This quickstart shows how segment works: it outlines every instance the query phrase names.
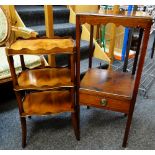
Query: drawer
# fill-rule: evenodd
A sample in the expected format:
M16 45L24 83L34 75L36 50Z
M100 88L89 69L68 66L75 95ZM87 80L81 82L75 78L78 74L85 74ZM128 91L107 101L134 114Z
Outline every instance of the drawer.
M107 97L101 96L97 96L96 94L96 96L83 93L80 93L80 105L93 106L93 107L105 109L114 111L121 112L128 114L129 110L130 102L128 99L127 101L125 100L112 99Z

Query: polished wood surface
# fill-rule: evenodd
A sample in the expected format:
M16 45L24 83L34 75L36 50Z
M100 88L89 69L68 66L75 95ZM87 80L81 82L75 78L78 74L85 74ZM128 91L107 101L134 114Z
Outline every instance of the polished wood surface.
M6 50L8 60L13 81L13 84L18 105L21 120L22 134L22 146L25 147L26 143L26 116L37 115L45 115L58 113L65 112L71 112L71 117L75 135L77 140L81 139L80 138L79 129L79 120L77 107L75 101L75 91L76 83L75 66L76 62L75 55L75 46L72 39L60 38L50 39L44 38L46 39L38 39L18 40L9 47ZM23 54L31 54L35 55L50 54L69 54L69 63L67 67L58 67L52 68L48 65L44 66L43 65L39 68L31 69L26 68L23 56ZM22 68L22 72L18 75L16 75L14 63L13 55L20 55L20 57Z
M149 36L150 30L152 23L152 19L147 17L143 17L111 15L92 14L88 13L82 13L76 15L76 34L77 64L76 68L77 80L77 93L76 98L77 104L95 107L103 109L126 113L128 115L125 131L122 147L126 147L130 128L137 95L144 63ZM80 80L80 26L85 23L90 24L93 30L93 26L102 24L105 25L109 23L113 23L116 27L121 25L125 27L137 28L141 29L140 31L145 33L141 33L141 38L143 38L143 42L139 41L142 45L138 45L137 50L138 52L136 58L135 56L135 61L132 76L128 73L124 73L113 71L110 67L107 71L99 69L91 69L91 64L89 69L81 81ZM90 43L92 42L90 38ZM126 64L126 68L127 66L129 64ZM93 36L93 34L90 35ZM140 53L139 51L140 48Z
M136 52L133 65L132 71L132 75L134 75L136 71L138 61L138 57L140 52L140 48L142 40L143 34L143 29L140 29L139 32L138 44L136 50Z
M45 67L45 65L48 65L46 60L45 60L44 56L40 56L41 66L40 64L37 68ZM9 78L0 79L0 85L6 83L10 82L11 80L12 82L12 77L7 77ZM20 55L21 64L22 70L25 70L26 69L23 55ZM23 61L23 62L22 63L22 61Z
M73 82L71 80L71 73L70 69L66 68L41 68L43 69L38 69L26 70L24 71L20 74L19 75L17 81L18 79L18 85L16 86L15 87L16 90L29 89L33 89L46 90L48 88L65 87L69 87L74 86Z
M23 107L24 113L23 111L22 116L31 115L45 115L58 113L65 112L72 112L74 111L71 100L71 93L68 91L45 91L43 92L31 93L27 95L26 96L23 102Z
M120 72L118 71L106 70L94 68L93 69L89 69L82 80L80 86L80 93L89 92L91 93L89 94L94 94L94 95L98 94L102 95L106 94L106 96L122 99L131 99L134 85L134 78L131 74L127 73Z
M125 27L134 27L149 28L152 23L152 19L151 17L137 16L129 16L113 15L96 14L88 13L79 13L77 14L76 15L76 16L79 20L80 24L89 23L87 24L96 25L101 24L106 25L108 23L113 23L117 26L121 25Z
M102 95L97 94L91 95L93 94L84 93L80 91L80 105L84 105L93 107L100 108L102 109L115 111L124 113L128 114L129 113L130 101L126 101L112 98L107 97L107 96L102 94ZM106 105L102 105L102 100L106 100L107 104Z
M36 39L30 40L32 39L28 39L26 40L18 40L10 46L8 51L7 52L8 55L21 54L39 54L37 55L45 54L49 54L66 53L73 53L74 45L74 43L72 39Z

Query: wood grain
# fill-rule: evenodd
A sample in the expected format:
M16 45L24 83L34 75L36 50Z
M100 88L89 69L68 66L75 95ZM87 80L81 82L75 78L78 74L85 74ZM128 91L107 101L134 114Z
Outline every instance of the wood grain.
M125 101L116 99L108 98L107 96L101 95L95 95L83 93L80 92L80 105L84 105L93 107L100 108L102 109L115 111L124 113L128 114L130 105L130 101ZM107 105L105 106L101 105L101 103L100 103L102 99L106 99L107 103Z
M134 83L134 78L131 74L122 72L116 71L115 72L110 70L97 69L93 68L95 69L89 69L82 80L80 86L80 93L84 93L85 90L91 93L92 95L94 91L94 94L107 94L107 96L116 97L118 96L119 99L130 99L132 98L132 94Z
M51 5L44 5L44 9L45 19L46 33L46 35L49 39L50 38L54 36L53 21L53 6ZM55 67L56 66L55 55L48 55L48 63L49 63L51 67Z
M126 148L130 128L134 109L139 86L145 57L150 30L152 23L152 19L147 17L141 17L110 15L93 14L87 13L76 14L76 34L77 64L76 68L77 82L77 96L76 100L78 105L85 105L114 111L118 111L126 113L128 115L125 132L123 141L122 146ZM141 50L139 60L135 60L138 62L137 66L137 71L135 76L128 73L124 73L113 71L112 72L111 67L108 71L99 69L94 69L90 68L80 83L80 31L79 27L86 23L93 25L98 25L102 24L105 25L109 23L113 23L117 26L121 25L125 27L140 28L145 31L142 37L143 41L141 45Z
M70 93L71 92L63 90L65 91L48 91L33 93L27 94L23 102L23 107L24 111L22 114L22 116L31 115L43 115L59 113L64 112L72 112L75 110L72 108L71 95Z
M120 26L121 25L125 27L138 27L145 28L150 27L151 24L152 26L152 19L151 17L137 16L131 16L133 17L129 16L113 15L95 14L89 13L79 13L75 15L79 18L80 24L82 24L87 23L91 25L96 25L101 24L106 25L108 23L115 23L116 26Z
M18 85L15 86L15 90L30 89L42 90L46 90L47 88L64 87L69 87L73 86L73 84L71 80L71 74L70 69L66 68L44 68L40 69L35 69L23 71L21 74L19 74L17 81L18 79Z
M73 53L74 49L74 43L72 39L37 39L33 40L29 39L31 40L18 40L10 46L10 47L7 52L8 55L19 54L37 54L39 55L44 54L48 54L65 53Z

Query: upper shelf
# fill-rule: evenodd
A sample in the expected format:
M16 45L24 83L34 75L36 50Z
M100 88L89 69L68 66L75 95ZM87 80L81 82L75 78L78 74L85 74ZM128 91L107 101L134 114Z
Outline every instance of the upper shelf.
M31 55L38 54L38 55L45 54L54 54L65 53L72 54L74 51L74 43L72 39L30 39L26 40L18 40L11 45L7 50L7 54L9 55L20 54L33 54Z

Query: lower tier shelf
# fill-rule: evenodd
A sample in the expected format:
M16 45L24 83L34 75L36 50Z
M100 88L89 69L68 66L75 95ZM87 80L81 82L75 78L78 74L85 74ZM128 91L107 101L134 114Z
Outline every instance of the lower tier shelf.
M72 99L70 91L66 90L62 90L64 91L49 91L39 92L31 93L27 95L26 96L23 102L23 107L24 113L22 113L22 116L35 115L43 115L54 114L64 112L73 112L74 110L72 102Z

